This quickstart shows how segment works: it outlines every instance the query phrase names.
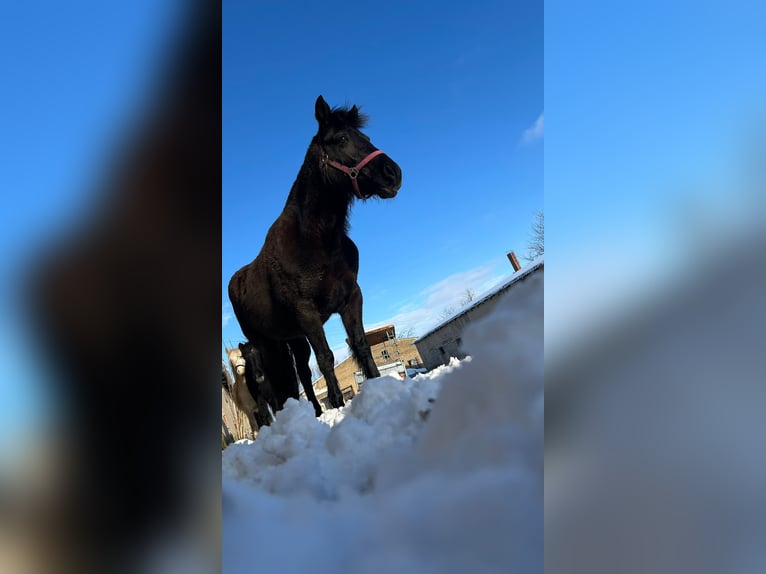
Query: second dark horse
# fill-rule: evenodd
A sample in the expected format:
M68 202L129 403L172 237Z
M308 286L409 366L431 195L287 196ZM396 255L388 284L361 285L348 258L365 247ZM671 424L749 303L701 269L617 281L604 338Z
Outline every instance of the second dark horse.
M245 336L258 350L264 375L275 388L281 389L280 408L289 396L298 399L298 390L287 347L300 348L308 340L327 384L329 404L334 408L345 405L334 369L334 357L325 337L323 326L332 314L340 313L353 356L367 378L379 377L364 331L362 320L362 294L357 281L359 254L356 246L348 236L349 205L357 198L363 200L376 196L386 199L394 197L401 186L401 171L398 165L370 142L369 138L360 131L367 119L356 107L331 109L320 95L315 104L315 115L319 128L310 144L303 163L281 214L270 228L261 251L254 261L237 271L230 280L228 291L235 315ZM296 364L300 372L303 362L296 355Z

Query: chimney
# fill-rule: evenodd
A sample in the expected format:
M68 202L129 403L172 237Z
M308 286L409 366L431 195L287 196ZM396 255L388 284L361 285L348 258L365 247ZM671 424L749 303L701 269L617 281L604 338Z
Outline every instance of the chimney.
M514 272L521 270L521 266L514 252L515 251L511 251L507 253L507 256L512 266L513 266Z

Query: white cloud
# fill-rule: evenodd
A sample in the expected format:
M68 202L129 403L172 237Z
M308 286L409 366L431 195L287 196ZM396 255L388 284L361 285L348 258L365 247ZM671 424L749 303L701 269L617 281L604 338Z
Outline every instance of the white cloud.
M436 325L442 320L441 315L446 307L453 307L459 309L461 301L465 294L466 289L471 289L478 298L509 276L512 271L509 265L505 270L497 260L484 265L451 275L424 289L416 297L400 306L398 312L388 319L365 326L367 330L388 324L394 324L398 333L410 329L417 335L422 335Z
M226 327L233 317L233 312L230 304L224 304L222 307L222 328Z
M524 131L522 138L522 143L528 144L543 138L544 136L544 113L541 113L535 122L533 126Z

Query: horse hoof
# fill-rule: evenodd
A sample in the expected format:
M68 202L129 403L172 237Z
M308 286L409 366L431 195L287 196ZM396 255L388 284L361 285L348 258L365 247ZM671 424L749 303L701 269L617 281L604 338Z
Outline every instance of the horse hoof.
M345 404L343 398L341 397L340 399L336 400L331 400L330 403L333 409L334 408L339 408L345 406Z

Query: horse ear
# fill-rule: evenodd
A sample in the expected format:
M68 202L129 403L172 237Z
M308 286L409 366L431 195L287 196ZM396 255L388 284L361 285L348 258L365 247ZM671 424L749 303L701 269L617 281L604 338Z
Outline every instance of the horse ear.
M317 99L315 105L315 115L316 119L321 126L327 122L330 116L330 108L321 95Z

